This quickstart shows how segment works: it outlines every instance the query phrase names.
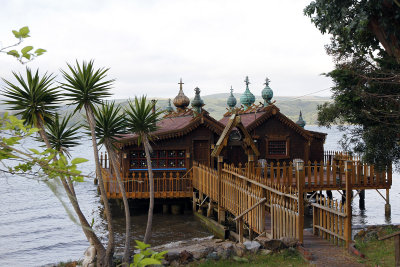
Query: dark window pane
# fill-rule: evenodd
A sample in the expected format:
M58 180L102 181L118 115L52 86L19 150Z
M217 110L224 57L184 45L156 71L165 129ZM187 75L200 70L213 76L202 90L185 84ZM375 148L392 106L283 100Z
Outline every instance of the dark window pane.
M166 158L167 152L164 150L160 151L159 152L159 158Z
M168 151L168 158L172 158L176 157L176 151L172 150L170 151Z
M178 167L184 167L185 165L185 160L183 159L179 159L178 162Z
M159 167L166 167L166 160L159 160Z
M140 167L143 168L147 168L147 164L146 160L140 160Z
M178 157L183 158L185 157L185 151L183 150L179 150L178 153Z
M146 155L144 151L140 151L140 158L145 158L146 156Z
M168 167L175 167L176 165L175 160L170 160L172 159L168 160Z
M133 158L137 158L138 156L138 151L131 151L130 153L130 157Z

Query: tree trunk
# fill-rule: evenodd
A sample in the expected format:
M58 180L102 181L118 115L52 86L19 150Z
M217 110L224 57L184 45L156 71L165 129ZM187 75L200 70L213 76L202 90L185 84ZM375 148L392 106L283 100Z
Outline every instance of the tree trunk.
M144 135L143 138L143 143L145 150L146 157L148 170L149 178L150 200L148 214L148 218L145 235L143 243L149 244L152 232L153 208L154 210L154 184L152 168L151 162L150 155L152 149L146 135Z
M101 257L105 257L104 256L106 250L99 239L87 221L85 216L80 208L71 179L68 178L69 185L67 183L64 176L60 174L60 179L62 182L65 191L77 215L81 225L83 231L88 241L92 240L92 242L96 249L97 254ZM38 127L40 135L46 145L47 148L50 149L52 148L48 138L47 134L44 129L43 123L39 117L37 127Z
M96 174L98 178L101 195L103 201L105 212L107 219L107 224L109 235L105 258L106 259L98 259L98 262L102 262L106 266L112 266L112 262L114 251L114 232L112 222L112 217L110 207L108 201L106 192L104 187L103 178L100 165L96 136L95 131L95 120L94 116L93 111L90 105L85 104L85 109L88 122L90 129L92 140L92 144L94 153L94 157L96 166Z
M126 266L130 265L129 264L130 248L130 234L131 218L128 200L126 195L126 191L124 185L122 181L119 165L116 159L115 152L113 147L109 140L106 140L105 145L110 158L111 163L115 173L118 185L122 195L124 206L125 215L126 223L126 231L125 246L124 250L123 263L127 264Z

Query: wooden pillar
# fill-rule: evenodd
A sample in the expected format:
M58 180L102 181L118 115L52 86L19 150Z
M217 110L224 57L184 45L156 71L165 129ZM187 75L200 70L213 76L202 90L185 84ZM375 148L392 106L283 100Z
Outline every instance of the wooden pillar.
M196 192L193 192L193 207L192 205L193 212L196 212L197 210L197 203Z
M365 210L365 190L360 190L359 195L359 206L360 210Z
M254 173L255 163L255 155L251 154L248 154L248 173L247 175L249 179Z
M243 217L239 219L238 222L238 226L239 242L242 243L243 243L244 232Z
M395 253L395 267L400 267L400 235L398 234L394 237Z
M217 203L218 219L218 223L220 223L221 224L224 220L225 222L225 212L222 208L221 204L222 200L222 178L223 160L223 156L218 156L217 161L218 161L217 166L218 170L217 183Z
M300 160L296 160L298 161L295 161L296 171L297 184L298 196L298 226L297 224L298 239L300 243L303 243L303 238L304 218L304 167L304 161Z
M389 195L390 190L388 189L386 189L386 197L385 212L385 216L390 216L391 214L390 196L390 193Z
M213 205L211 197L210 200L208 204L207 213L207 217L211 217L213 212Z
M346 247L348 250L351 241L352 227L352 182L351 184L352 178L352 174L353 162L351 161L345 161L345 168L346 188L346 201L345 205L346 209L346 214L345 233L345 237Z

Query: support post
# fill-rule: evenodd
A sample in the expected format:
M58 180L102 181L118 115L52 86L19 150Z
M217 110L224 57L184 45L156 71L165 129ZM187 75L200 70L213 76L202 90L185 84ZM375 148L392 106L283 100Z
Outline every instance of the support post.
M193 207L192 205L193 212L194 214L197 210L197 203L196 192L193 192Z
M240 218L238 221L238 226L239 242L242 243L243 243L244 231L243 218Z
M213 208L212 200L210 197L207 211L207 217L211 217L212 216Z
M248 172L247 176L251 179L250 177L254 174L255 160L255 155L251 154L249 154L248 157Z
M218 223L220 223L224 221L225 219L225 213L222 208L221 204L222 200L222 178L223 160L223 156L218 156L217 161L218 159L217 168L218 173L217 180L217 203L218 219Z
M295 162L296 170L297 185L298 195L298 226L297 224L298 239L300 243L303 243L303 238L304 218L304 161L300 160L296 160Z
M352 178L352 174L353 162L351 161L345 161L345 168L346 188L346 200L345 204L346 210L346 215L345 232L345 236L346 248L349 249L350 244L351 240L352 226L352 182L351 184Z
M359 206L360 210L365 210L365 190L360 190L359 195Z
M390 196L390 193L389 195L390 190L388 189L386 189L386 197L385 212L385 216L390 216L391 214Z

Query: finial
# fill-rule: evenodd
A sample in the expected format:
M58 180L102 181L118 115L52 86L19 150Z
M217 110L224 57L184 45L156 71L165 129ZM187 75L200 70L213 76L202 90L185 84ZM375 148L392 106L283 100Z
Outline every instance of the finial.
M306 123L303 119L302 117L302 113L300 110L299 118L297 122L296 123L297 125L303 128L305 127Z
M250 92L249 87L248 85L250 84L248 76L246 76L246 78L244 82L246 83L246 89L242 96L240 97L240 101L246 108L246 109L252 105L255 101L255 96Z
M166 107L166 111L170 113L171 112L173 112L173 108L171 104L171 100L169 97L168 102L168 106Z
M273 96L273 92L271 88L269 87L270 79L266 78L264 85L265 85L265 88L263 89L261 94L263 99L264 99L264 106L271 104L271 100Z
M230 95L227 100L227 104L230 110L234 110L233 109L236 105L237 101L233 94L233 90L232 85L230 91L231 91Z
M192 99L192 104L191 104L196 113L201 113L202 109L202 108L204 105L204 101L201 99L200 94L200 90L197 86L194 90L195 92L195 96L193 100Z
M182 78L181 78L179 83L178 84L180 85L180 89L178 95L174 98L173 102L177 109L184 110L186 109L190 102L189 98L183 93L183 89L182 85L185 84L182 82Z

